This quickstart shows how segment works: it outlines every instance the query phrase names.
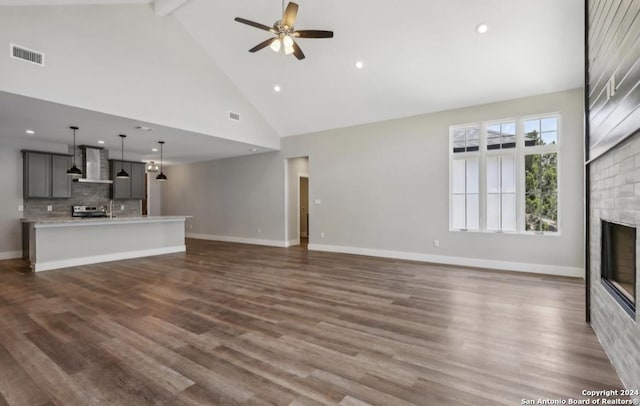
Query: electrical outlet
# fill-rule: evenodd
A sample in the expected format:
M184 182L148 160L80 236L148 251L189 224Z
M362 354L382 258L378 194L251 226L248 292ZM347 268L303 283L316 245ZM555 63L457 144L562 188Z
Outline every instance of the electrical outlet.
M261 228L258 228L257 230L258 234L261 234Z
M325 235L324 232L321 232L320 235L321 238L324 238Z
M440 241L436 239L433 241L433 245L435 248L439 248L440 246Z
M48 205L47 207L47 211L50 212L54 209L53 208L52 205Z
M314 204L319 205L321 205L322 202L321 199L315 199L314 202Z
M122 211L125 210L125 206L123 203L120 207L121 212Z
M24 211L24 207L21 203L19 206L18 204L18 210L19 212L23 212Z

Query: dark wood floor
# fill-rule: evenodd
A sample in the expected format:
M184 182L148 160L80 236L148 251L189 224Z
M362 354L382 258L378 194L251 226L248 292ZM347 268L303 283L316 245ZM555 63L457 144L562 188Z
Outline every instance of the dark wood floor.
M357 256L312 252L296 247L286 249L190 240L187 253L110 263L32 274L22 260L0 261L0 405L299 405L520 405L523 398L580 398L582 389L616 389L622 386L590 327L583 322L583 283L573 279L475 270Z

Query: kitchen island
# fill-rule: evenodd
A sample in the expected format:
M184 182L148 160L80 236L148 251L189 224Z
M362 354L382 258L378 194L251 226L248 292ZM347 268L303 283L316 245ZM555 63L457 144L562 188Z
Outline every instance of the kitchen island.
M144 217L135 217L84 219L58 218L23 219L23 256L29 260L32 268L36 272L83 265L186 251L185 240L185 222L188 216L148 216Z

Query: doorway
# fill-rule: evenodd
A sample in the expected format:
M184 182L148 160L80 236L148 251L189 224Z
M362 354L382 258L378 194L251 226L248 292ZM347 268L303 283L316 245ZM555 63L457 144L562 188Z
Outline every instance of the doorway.
M308 176L299 175L299 206L299 226L300 244L305 246L308 244L309 226L309 180Z
M306 248L310 235L309 231L312 226L313 221L309 203L311 188L309 172L309 157L304 156L302 157L290 158L286 159L285 166L285 226L286 246L292 246L299 245Z

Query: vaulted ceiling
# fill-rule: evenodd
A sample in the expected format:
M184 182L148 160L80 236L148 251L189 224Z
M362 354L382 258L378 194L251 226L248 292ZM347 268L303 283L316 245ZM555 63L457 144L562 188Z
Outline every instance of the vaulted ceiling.
M302 61L265 49L253 55L246 51L267 38L269 33L236 22L232 19L237 16L270 25L282 15L280 0L190 0L175 12L175 16L281 135L286 136L532 95L579 87L583 85L583 2L578 0L404 0L395 2L378 0L300 0L296 29L326 29L335 31L334 39L300 39L300 44L307 57ZM480 22L488 25L487 33L480 35L474 30ZM365 67L360 70L354 68L355 61L362 61ZM275 94L273 87L277 84L283 90Z
M165 0L69 0L0 0L0 5L76 5L149 3L149 13L156 11L157 18L176 19L276 132L282 136L287 136L527 96L581 87L583 83L583 2L578 0L404 0L395 2L376 0L297 0L300 6L295 28L333 30L334 39L300 39L299 43L307 57L301 61L266 48L254 54L246 51L272 34L233 21L237 16L270 25L281 17L283 4L281 0ZM475 28L481 23L487 24L488 32L479 35ZM363 69L355 69L356 60L363 62ZM273 91L276 84L281 88L280 92Z

